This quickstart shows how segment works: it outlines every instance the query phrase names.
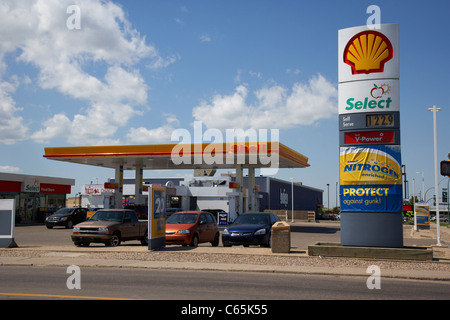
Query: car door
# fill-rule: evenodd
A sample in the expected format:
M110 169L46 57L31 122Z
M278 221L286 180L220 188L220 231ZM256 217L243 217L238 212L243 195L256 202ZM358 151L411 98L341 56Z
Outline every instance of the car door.
M135 212L131 211L132 210L129 210L125 211L123 223L122 228L121 226L122 232L122 238L134 238L138 236L138 231L139 229L137 225L138 221Z
M85 215L83 215L84 211L80 208L76 208L78 209L75 209L71 216L72 220L72 221L74 225L79 223L85 220Z
M213 215L211 214L207 214L208 228L208 239L209 241L213 241L215 236L217 227L217 223Z
M199 220L199 225L197 230L199 237L199 242L203 242L208 241L208 223L207 219L206 214L201 214Z

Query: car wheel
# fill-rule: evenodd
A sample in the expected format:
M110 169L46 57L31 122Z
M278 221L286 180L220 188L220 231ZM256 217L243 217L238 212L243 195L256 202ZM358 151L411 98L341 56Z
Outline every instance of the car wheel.
M198 236L196 235L195 234L191 242L190 246L195 248L198 247Z
M70 220L67 222L66 229L71 229L73 226L73 222Z
M213 247L217 247L219 244L219 233L216 233L214 240L211 242L211 244Z
M143 238L141 240L141 245L146 246L148 246L148 231L146 231Z
M120 234L116 232L112 235L112 236L108 243L106 243L106 246L116 247L120 245L121 240L120 238Z
M262 246L269 248L271 247L271 236L270 233L266 243L263 245Z
M47 229L52 229L54 227L52 226L47 225L47 227L46 225Z

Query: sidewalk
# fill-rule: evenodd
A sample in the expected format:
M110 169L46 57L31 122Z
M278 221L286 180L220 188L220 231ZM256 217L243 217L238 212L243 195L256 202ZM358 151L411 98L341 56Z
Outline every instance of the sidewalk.
M413 261L360 259L354 258L333 258L309 257L306 251L301 249L296 249L287 254L273 254L270 248L264 248L254 247L244 248L240 246L228 248L220 247L212 247L208 244L201 245L195 249L170 246L158 251L150 251L145 247L134 245L125 245L114 248L108 248L101 245L92 245L86 248L59 246L32 247L9 249L0 249L0 266L41 267L67 267L71 265L76 265L80 267L134 268L184 270L195 270L231 272L260 272L323 275L358 276L366 278L372 274L366 272L367 268L372 265L380 267L382 277L391 278L426 280L450 281L450 248L444 244L450 243L450 233L448 228L441 228L441 242L445 245L438 247L433 245L434 260L429 262ZM411 241L420 243L420 239L428 239L432 240L436 233L434 229L414 232L411 225L410 233L405 232L404 237Z

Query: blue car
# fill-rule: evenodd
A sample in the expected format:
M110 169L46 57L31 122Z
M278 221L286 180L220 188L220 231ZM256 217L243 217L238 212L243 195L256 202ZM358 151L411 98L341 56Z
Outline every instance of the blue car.
M266 212L262 213L248 213L240 215L233 223L222 232L222 242L224 247L229 247L233 245L243 245L247 247L250 245L260 245L266 247L270 247L271 243L271 235L272 225L280 220L278 216L273 213Z

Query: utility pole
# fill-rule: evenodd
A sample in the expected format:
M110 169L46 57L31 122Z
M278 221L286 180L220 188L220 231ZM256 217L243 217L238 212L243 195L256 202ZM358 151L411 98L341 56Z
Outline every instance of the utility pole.
M437 234L437 245L439 246L441 245L440 240L440 216L439 212L438 193L438 166L437 145L437 134L436 115L440 110L440 108L437 108L434 104L433 108L428 108L428 111L433 112L433 116L434 138L434 149L435 171L435 191L437 203L436 208L436 212Z

